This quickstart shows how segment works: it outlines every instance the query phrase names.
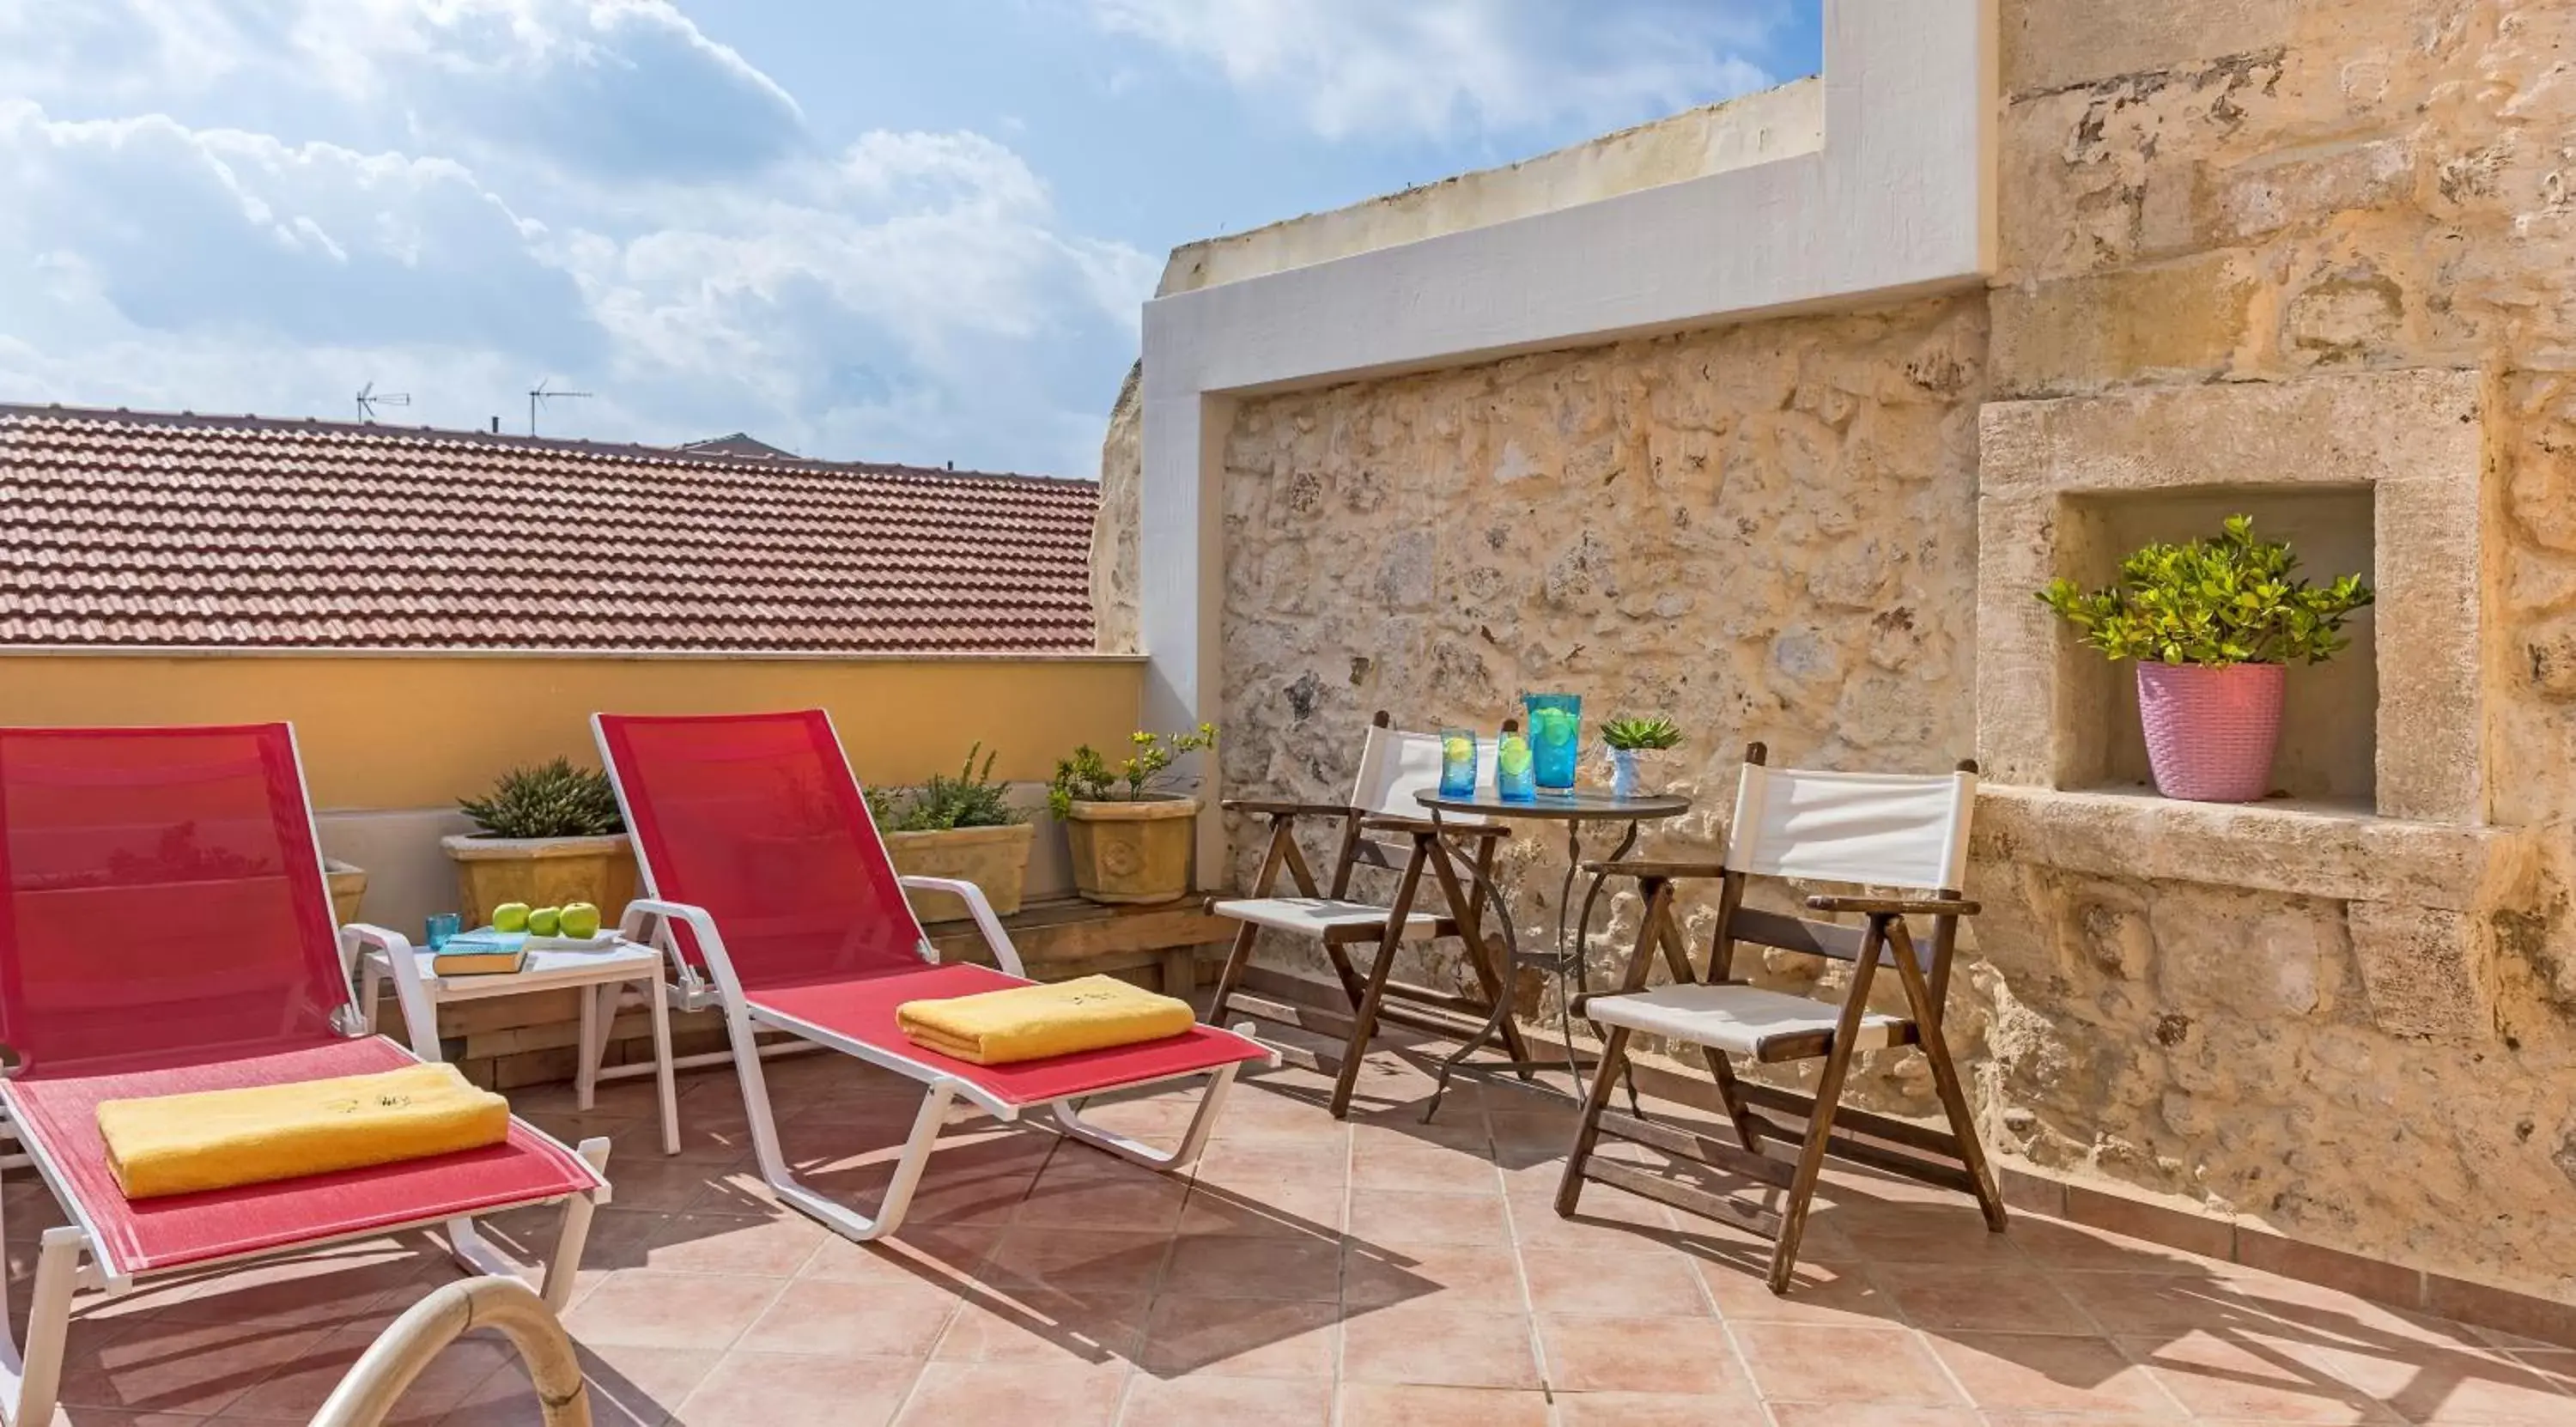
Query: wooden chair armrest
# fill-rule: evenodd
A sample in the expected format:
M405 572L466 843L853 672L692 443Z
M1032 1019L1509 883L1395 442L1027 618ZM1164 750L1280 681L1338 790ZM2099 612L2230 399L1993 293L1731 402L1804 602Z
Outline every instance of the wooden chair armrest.
M1980 904L1972 900L1943 898L1889 898L1854 896L1820 895L1807 898L1805 904L1811 910L1829 913L1853 913L1871 915L1937 915L1972 916L1980 912Z
M1365 830L1417 834L1436 831L1457 836L1498 839L1510 837L1509 827L1493 823L1434 823L1430 820L1391 815L1370 815L1363 818L1361 825Z
M1349 817L1358 815L1359 810L1346 805L1249 799L1224 799L1219 805L1224 811L1281 817L1313 816L1318 817Z
M1664 879L1721 878L1726 870L1721 862L1664 861L1636 859L1585 862L1583 870L1597 876L1655 877Z

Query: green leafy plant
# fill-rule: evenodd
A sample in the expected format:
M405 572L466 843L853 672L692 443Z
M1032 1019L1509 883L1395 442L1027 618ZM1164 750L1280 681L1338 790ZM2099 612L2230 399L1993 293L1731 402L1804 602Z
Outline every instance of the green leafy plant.
M1007 783L993 781L991 772L998 753L985 753L980 769L975 758L981 751L980 743L972 746L958 775L934 775L918 787L894 790L868 789L869 811L882 831L909 832L1013 825L1025 820L1025 815L1009 801Z
M1673 748L1682 742L1682 733L1668 717L1659 716L1617 718L1609 721L1603 726L1602 737L1605 744L1614 750L1659 750Z
M625 830L613 785L603 771L576 767L560 756L549 763L511 770L483 798L459 800L459 808L483 835L511 839L526 839L607 835Z
M1060 760L1049 786L1049 807L1056 818L1065 818L1074 802L1137 801L1155 794L1159 785L1173 782L1164 771L1181 754L1212 748L1218 739L1216 725L1202 722L1193 732L1166 735L1140 731L1131 735L1129 756L1114 765L1088 744L1079 746L1070 757Z
M2150 544L2126 558L2115 586L2088 594L2061 577L2036 596L2078 629L2082 642L2111 659L2210 666L2256 663L2323 662L2349 645L2342 633L2352 613L2372 602L2374 593L2357 575L2345 575L2320 588L2297 576L2298 560L2287 543L2258 539L2249 516L2226 518L2219 536L2177 544Z

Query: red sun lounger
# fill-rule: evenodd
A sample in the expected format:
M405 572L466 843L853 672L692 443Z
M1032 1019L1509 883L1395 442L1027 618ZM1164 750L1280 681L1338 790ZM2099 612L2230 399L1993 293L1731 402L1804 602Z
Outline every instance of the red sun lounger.
M1177 1169L1197 1158L1239 1065L1277 1062L1275 1051L1245 1036L1203 1026L1158 1041L1008 1065L984 1066L938 1054L904 1039L895 1023L898 1004L1031 984L1009 938L977 886L958 880L897 876L826 714L809 712L695 717L594 716L599 745L622 802L648 896L628 908L627 935L663 946L684 989L713 982L726 1015L758 1163L778 1197L855 1241L881 1237L899 1226L952 1101L962 1099L1007 1122L1042 1106L1062 1133L1143 1165ZM873 1218L799 1184L782 1155L755 1034L781 1031L920 1081L925 1099ZM1202 1076L1210 1083L1178 1147L1164 1152L1082 1120L1077 1103L1086 1096ZM953 892L967 903L1001 968L941 963L904 897L906 887Z
M216 1191L129 1202L110 1168L94 1113L98 1102L381 1072L417 1062L407 1049L358 1031L291 729L270 726L128 729L0 729L0 1038L10 1069L0 1084L0 1112L71 1221L41 1236L23 1346L0 1334L0 1405L12 1426L52 1421L74 1289L127 1293L138 1280L407 1229L446 1224L452 1253L478 1273L512 1270L475 1235L474 1214L561 1200L566 1212L543 1292L556 1309L567 1300L593 1208L607 1197L604 1138L570 1150L514 1118L506 1144L434 1158Z

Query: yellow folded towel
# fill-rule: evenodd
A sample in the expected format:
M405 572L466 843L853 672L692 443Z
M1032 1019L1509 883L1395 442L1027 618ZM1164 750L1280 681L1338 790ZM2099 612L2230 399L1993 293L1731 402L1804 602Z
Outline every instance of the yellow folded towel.
M960 997L906 1002L897 1007L898 1026L909 1040L940 1053L977 1064L1003 1064L1161 1039L1183 1033L1195 1025L1195 1013L1186 1002L1149 992L1107 975L1094 975L1052 984L1024 986Z
M96 1113L112 1168L129 1200L225 1188L422 1158L501 1143L509 1132L509 1108L504 1098L472 1087L451 1064L424 1064L382 1073L278 1085L100 1102Z

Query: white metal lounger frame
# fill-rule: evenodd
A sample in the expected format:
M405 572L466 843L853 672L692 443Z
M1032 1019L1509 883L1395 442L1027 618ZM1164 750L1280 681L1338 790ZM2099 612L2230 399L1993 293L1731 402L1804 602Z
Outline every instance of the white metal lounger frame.
M899 1228L953 1103L962 1100L1003 1122L1016 1122L1026 1108L885 1046L875 1045L758 1004L743 989L713 916L705 908L660 899L653 862L639 839L633 847L646 896L628 904L621 934L662 949L682 986L705 986L683 957L671 924L688 925L714 984L712 1001L723 1009L757 1159L764 1179L781 1199L852 1240L867 1243ZM762 1064L765 1048L755 1038L760 1029L781 1031L811 1045L836 1050L924 1084L925 1094L891 1178L872 1217L806 1186L793 1174L782 1152ZM1166 1151L1081 1118L1077 1099L1058 1099L1046 1107L1055 1130L1147 1168L1181 1169L1196 1161L1224 1104L1240 1062L1209 1071L1195 1070L1122 1084L1121 1091L1209 1075L1210 1083L1177 1146ZM979 886L959 879L903 875L896 880L906 889L949 892L964 900L1003 973L1026 979L1025 965ZM633 818L621 777L595 713L591 721L605 768L631 829ZM939 964L936 950L915 920L913 930L925 965Z
M205 1260L165 1269L132 1270L118 1262L62 1169L60 1154L6 1102L6 1079L0 1079L0 1112L25 1156L73 1222L48 1228L41 1236L23 1345L8 1328L8 1286L0 1282L0 1411L9 1427L46 1427L54 1418L74 1290L95 1289L115 1298L133 1290L141 1279L197 1277L248 1262L303 1253L335 1244L445 1226L449 1253L470 1273L514 1277L519 1269L482 1239L472 1216L436 1216ZM568 1305L595 1209L612 1198L605 1174L611 1141L592 1136L571 1150L602 1180L595 1190L526 1201L511 1208L563 1202L565 1207L554 1253L543 1269L542 1298L557 1313ZM365 1037L364 1020L351 994L333 1018L357 1040ZM299 748L289 727L299 789L307 787ZM323 866L317 830L312 825L308 796L306 817L318 867ZM559 1149L561 1142L527 1128Z

